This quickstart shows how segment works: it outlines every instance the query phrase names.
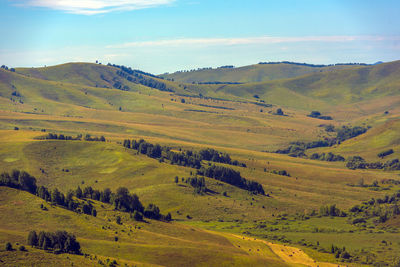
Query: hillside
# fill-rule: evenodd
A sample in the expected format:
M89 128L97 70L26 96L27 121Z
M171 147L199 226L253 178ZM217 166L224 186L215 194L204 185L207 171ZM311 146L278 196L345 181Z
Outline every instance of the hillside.
M343 70L335 70L327 72L318 72L290 79L279 80L260 83L255 83L217 85L213 87L214 92L230 94L239 97L253 98L255 94L261 99L267 102L294 108L307 109L317 108L326 109L332 109L331 105L361 102L388 96L397 98L400 91L400 83L399 79L400 67L400 61L370 66L365 66ZM202 91L203 95L207 92Z
M238 238L229 237L176 223L164 223L155 221L141 222L133 222L126 214L113 212L110 206L101 207L99 203L95 203L98 213L97 217L79 214L49 205L44 201L25 192L0 187L1 207L2 218L1 216L0 239L24 244L29 230L39 230L54 231L61 229L75 233L85 253L91 257L78 256L52 255L40 250L27 247L28 252L0 252L3 266L22 266L29 263L40 266L48 266L48 264L73 264L78 266L98 264L98 259L106 263L106 259L115 260L121 265L138 266L177 266L181 265L202 266L214 265L225 266L243 266L243 264L255 266L263 266L267 263L277 266L287 266L284 261L273 253L269 247L259 243L242 241ZM122 217L122 225L115 223L115 218L118 215ZM40 207L42 203L49 209L43 212ZM254 252L249 253L246 247L253 248ZM116 242L114 236L119 237Z
M10 172L14 169L24 170L36 177L38 184L53 190L57 187L64 195L80 186L103 190L109 187L114 193L121 185L136 194L145 205L155 204L163 214L171 213L173 221L169 223L147 219L147 223L130 219L130 214L113 208L112 204L91 200L98 213L97 217L69 211L21 190L0 186L0 208L3 215L0 221L0 245L10 242L26 245L26 235L31 229L51 231L61 229L75 234L89 257L47 253L31 247L28 252L0 250L0 257L4 264L14 266L46 259L49 264L90 265L100 260L115 259L120 265L139 266L181 266L186 264L204 266L296 266L300 264L324 266L324 262L357 266L394 261L400 250L398 239L394 209L385 199L397 200L399 170L371 169L349 169L346 165L348 156L363 156L368 162L399 159L400 61L370 66L354 66L288 78L289 70L282 72L284 79L242 84L191 84L165 80L141 72L114 66L84 63L70 63L52 67L23 69L17 68L15 72L0 69L0 172ZM273 152L288 147L293 142L313 142L335 138L342 127L365 127L366 132L330 146L307 149L305 156L294 157ZM229 175L246 179L244 184L256 183L262 186L265 194L257 194L210 171L214 169ZM207 148L217 150L220 155L228 154L231 162L218 161L215 156L199 160L198 165L185 163ZM167 148L154 157L152 147L130 148L123 145L128 141L143 139L152 144ZM312 153L330 153L343 156L345 161L311 160ZM366 208L372 197L376 204L375 211L352 211L355 206ZM328 120L308 116L313 109L333 118ZM205 187L199 189L189 178L204 178ZM376 154L389 149L395 151L382 160ZM349 255L339 250L331 251L332 246L345 247ZM116 216L122 216L122 225L115 223ZM55 134L64 139L45 139ZM283 114L277 114L277 108L283 108ZM49 208L43 212L40 203ZM105 137L102 142L94 137ZM331 213L325 214L326 206ZM140 225L141 229L130 229Z
M168 79L172 79L177 82L186 83L190 83L194 82L197 83L216 82L247 83L262 82L297 77L316 72L324 72L339 69L357 68L357 65L347 65L327 66L311 65L295 63L278 63L276 64L258 64L234 68L229 68L203 69L188 71L184 71L160 75L160 76Z

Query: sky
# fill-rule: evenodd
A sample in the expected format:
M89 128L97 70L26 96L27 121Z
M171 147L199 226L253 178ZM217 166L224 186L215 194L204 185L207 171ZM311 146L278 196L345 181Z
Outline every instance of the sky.
M216 67L226 65L240 66L272 61L289 61L322 64L357 62L370 63L400 60L400 1L396 0L217 0L0 0L0 15L2 22L0 29L0 65L6 65L10 67L38 67L73 62L95 62L119 64L157 74L206 67Z

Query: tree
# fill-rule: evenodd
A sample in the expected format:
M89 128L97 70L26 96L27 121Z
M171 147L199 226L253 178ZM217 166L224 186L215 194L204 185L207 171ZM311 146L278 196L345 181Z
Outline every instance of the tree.
M125 139L123 143L123 146L127 148L131 148L131 141L127 139Z
M322 115L321 114L319 111L318 111L311 111L310 115L307 115L310 117L317 118Z
M281 108L279 108L276 110L276 114L279 115L284 115L284 113Z
M80 199L80 197L81 199L83 194L81 189L81 187L80 189L79 185L75 192L76 197Z
M33 247L38 245L38 238L36 232L37 231L30 231L28 237L28 243L27 241L28 245L29 245Z
M143 219L143 215L138 211L134 211L133 215L133 219L137 221L142 221Z
M88 215L92 215L92 211L93 207L90 203L88 204L85 203L82 208L83 213Z
M89 186L87 187L85 187L83 191L83 197L86 198L92 198L93 192L93 188Z
M92 139L90 134L86 134L84 140L87 141L91 141L91 139Z
M179 181L179 179L177 175L175 178L175 183L177 184Z
M153 204L149 204L145 210L144 213L145 217L152 219L156 219L157 220L159 219L161 215L160 216L160 211L158 207L157 206Z
M75 236L70 234L67 234L68 236L65 242L64 249L65 247L65 252L70 253L77 254L81 254L80 247L80 245L78 241L77 243Z
M63 197L61 197L61 193L59 192L57 188L56 188L52 191L51 196L51 201L54 203L61 205L63 205L62 201L61 201Z
M48 250L49 247L51 247L51 243L50 239L46 236L45 236L42 248L44 250Z
M22 190L25 190L33 194L36 193L36 187L37 189L36 183L36 179L26 172L24 171L23 171L19 173L18 178L18 182Z
M43 246L45 237L45 233L46 232L42 231L40 233L39 231L38 240L38 245L41 249Z
M120 215L119 217L118 215L116 218L116 223L120 225L122 224L121 219Z
M12 251L13 250L12 245L10 242L7 242L5 246L6 251Z
M42 186L40 186L37 191L37 195L41 198L47 201L48 199L49 201L50 195L46 187Z
M165 218L165 220L169 222L170 220L171 222L172 218L171 213L168 213Z
M105 188L103 192L101 192L100 197L100 201L104 202L105 203L110 203L111 195L111 190L109 188Z

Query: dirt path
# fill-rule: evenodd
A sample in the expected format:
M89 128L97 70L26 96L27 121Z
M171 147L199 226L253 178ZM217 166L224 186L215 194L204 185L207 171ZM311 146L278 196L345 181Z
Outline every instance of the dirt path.
M306 266L315 267L346 267L343 265L336 264L325 262L318 262L314 260L309 256L302 250L298 248L279 244L272 243L267 241L254 238L249 238L249 237L232 234L229 234L240 239L255 242L261 242L265 244L280 258L285 262L293 264L301 264Z

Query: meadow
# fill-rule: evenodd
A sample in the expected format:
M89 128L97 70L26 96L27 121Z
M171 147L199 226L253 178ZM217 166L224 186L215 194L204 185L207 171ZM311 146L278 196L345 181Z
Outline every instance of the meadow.
M243 84L191 84L192 76L177 78L198 73L182 73L165 77L176 81L147 77L163 83L176 92L165 92L126 80L116 74L116 67L85 63L75 63L43 68L18 69L14 72L0 70L0 169L8 173L14 169L24 170L36 177L38 185L60 189L63 193L88 186L98 189L125 187L137 194L144 204L155 203L163 214L171 212L173 221L169 223L152 220L137 223L126 213L114 210L111 205L93 201L98 217L79 214L60 208L26 192L0 186L0 243L26 244L26 236L30 230L54 231L64 229L76 235L85 256L47 253L36 248L28 248L28 252L0 251L3 264L12 266L35 262L45 266L53 263L81 265L94 265L115 259L120 265L139 266L303 266L329 266L329 263L351 265L395 265L400 247L398 240L398 216L381 224L370 218L365 227L351 223L352 217L323 217L309 214L323 206L333 204L345 211L372 198L378 199L398 191L400 186L383 184L384 179L399 180L400 171L348 169L345 162L320 161L274 153L296 141L308 142L330 138L336 134L325 130L325 125L370 127L366 133L331 146L309 149L306 154L331 152L345 157L360 156L371 162L392 160L400 157L399 129L400 99L398 74L400 70L398 61L374 66L346 66L334 68L288 71L286 65L267 66L265 71L271 75L268 81L260 80L249 74L249 69L261 68L265 65L234 70ZM239 171L244 178L261 183L267 195L254 195L243 189L206 177L207 193L197 195L191 186L180 179L195 176L197 169L162 162L121 146L124 139L141 139L167 146L176 152L211 148L229 154L233 160L245 163L245 167L203 161L204 166L215 164ZM105 136L106 142L75 140L46 140L42 138L48 134ZM214 70L208 81L236 82L227 78L231 70ZM329 251L332 245L346 248L353 260L337 258ZM313 109L334 117L330 121L307 117ZM395 152L381 160L376 154L392 148ZM115 81L130 87L128 91L115 89ZM366 184L379 183L377 188L357 186L361 180ZM115 222L116 215L122 218L122 226ZM284 116L276 115L277 108L283 109ZM48 211L40 210L40 203L48 207ZM199 71L207 77L212 70ZM276 174L284 169L290 176ZM275 75L284 72L285 77Z

